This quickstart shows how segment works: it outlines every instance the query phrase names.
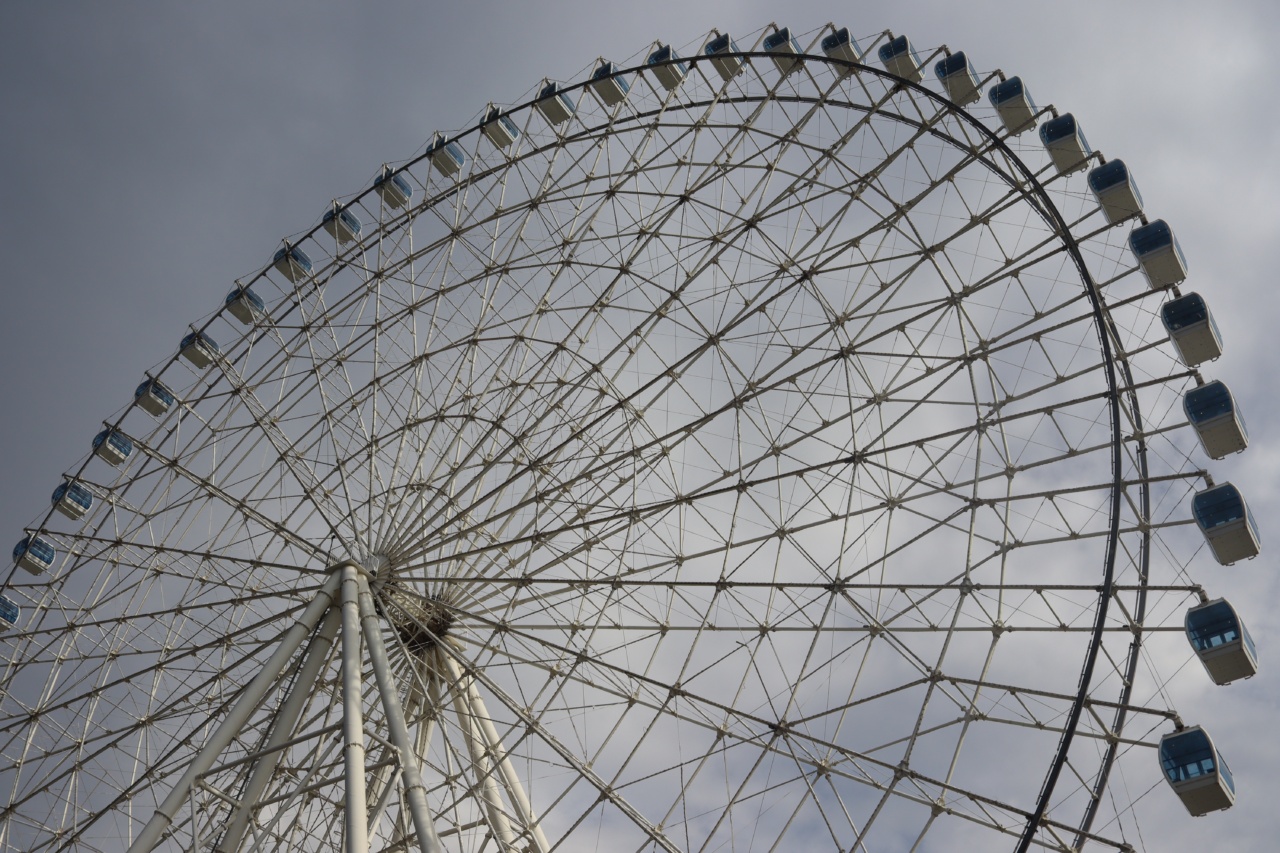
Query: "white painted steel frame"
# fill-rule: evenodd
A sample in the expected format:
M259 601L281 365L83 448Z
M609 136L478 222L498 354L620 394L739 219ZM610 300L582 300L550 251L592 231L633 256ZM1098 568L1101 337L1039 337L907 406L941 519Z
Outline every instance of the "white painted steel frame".
M220 849L309 849L332 838L340 814L353 850L368 844L482 847L484 833L541 851L581 841L592 820L659 849L680 849L673 830L705 789L730 792L702 842L730 847L752 802L791 816L753 830L783 845L803 826L842 847L868 846L902 808L920 815L916 844L943 823L1010 840L1024 822L1037 844L1065 850L1097 837L1089 830L1116 744L1152 745L1122 734L1127 713L1163 719L1173 711L1129 703L1138 647L1125 639L1175 629L1144 619L1146 595L1193 596L1182 569L1152 585L1146 563L1151 535L1177 542L1187 518L1169 497L1201 474L1182 453L1187 431L1140 416L1188 381L1142 334L1157 294L1148 294L1094 209L1077 205L1052 229L1031 186L1070 187L1046 165L1028 181L1017 157L921 90L811 55L785 80L763 60L757 37L742 74L726 82L700 57L673 93L636 67L628 102L603 117L589 100L554 134L519 107L520 143L496 153L478 131L457 135L470 165L445 187L421 162L407 168L416 204L400 213L362 196L371 235L358 246L307 246L317 264L304 286L258 277L273 323L237 333L217 368L186 380L178 362L161 371L182 402L158 422L115 424L140 450L102 494L113 497L75 529L51 534L68 560L48 594L43 580L18 586L103 623L103 650L149 662L131 675L164 684L176 655L209 669L183 693L156 693L135 723L96 710L64 726L90 745L63 749L11 705L0 710L0 751L48 768L38 785L16 776L0 847L23 829L16 819L68 781L68 811L91 810L66 843L97 821L133 821L130 798L179 775L135 773L106 807L79 793L65 756L120 741L137 768L164 764L150 746L172 719L185 771L130 850L151 849L167 830L195 845L226 815ZM993 727L1012 743L1025 732L1110 745L1100 770L1096 750L1063 749L1073 802L1089 801L1081 821L1030 815L1016 795L974 783L973 752ZM77 633L45 616L16 642L10 677L51 669L38 709L126 707L123 675L107 667L76 670ZM1105 672L1080 692L1001 680L1000 658L1020 637L1094 638ZM369 565L374 588L348 563L342 590L341 709L330 651L338 621L327 619L275 709L268 694L336 594L336 571L277 646L275 608L317 580L297 566L330 564L336 552ZM1120 543L1120 578L1102 598L1078 577L1022 584L1028 558ZM918 693L902 731L864 744L825 724ZM1101 342L1079 283L1045 271L1066 261L1062 230L1096 247ZM894 572L936 540L964 553L950 576L913 584ZM637 769L672 731L713 741L644 777ZM437 620L388 613L390 589L429 604ZM573 702L595 702L607 732L593 741ZM221 703L230 708L211 738L188 719ZM794 682L758 692L788 655ZM1122 444L1088 425L1106 420L1140 439ZM1122 366L1119 388L1089 382L1114 361ZM232 680L264 655L270 660L244 690ZM808 685L825 678L835 694L814 708ZM1162 469L1147 472L1145 442L1160 441ZM903 668L890 690L874 676L887 662ZM1121 463L1114 477L1089 465L1114 451ZM209 635L184 627L190 614L221 626ZM983 633L992 637L973 670L964 666ZM666 799L645 783L680 776ZM131 625L154 626L156 651ZM367 758L362 738L385 724ZM586 803L556 775L578 778ZM358 678L368 653L375 685ZM770 791L758 779L792 772ZM940 733L954 732L933 768ZM1081 727L1060 722L1074 705Z

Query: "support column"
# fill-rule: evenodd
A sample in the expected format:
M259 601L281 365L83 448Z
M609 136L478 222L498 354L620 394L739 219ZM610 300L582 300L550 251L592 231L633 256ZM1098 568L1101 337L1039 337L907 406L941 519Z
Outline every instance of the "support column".
M444 663L450 681L454 683L457 695L463 699L472 724L481 738L489 758L495 763L510 797L516 813L526 828L538 853L547 853L550 847L521 782L513 767L472 677L463 675L457 663L452 656L442 651L439 657Z
M443 853L426 798L426 789L422 782L420 770L410 737L396 681L390 667L382 639L380 622L373 606L373 601L365 576L359 573L357 580L359 587L359 609L370 660L374 671L387 720L391 741L399 755L405 795L422 853Z
M332 604L339 581L339 572L333 572L295 624L286 632L276 649L258 674L250 683L214 733L195 757L178 782L128 848L128 853L150 853L171 824L183 802L189 794L196 779L211 768L219 755L242 729L304 640L314 632L321 619Z
M434 700L429 700L429 695L438 695L435 682L436 676L429 667L423 676L421 663L416 661L407 665L413 670L415 680L409 683L404 709L407 723L415 719L419 720L413 730L413 755L420 758L427 754L434 728L434 715L422 717L424 710L439 706ZM379 769L375 775L376 795L371 798L377 802L369 816L369 833L373 834L376 826L385 813L392 790L399 787L394 784L395 767L389 765ZM410 831L406 811L404 821L398 821L391 838L393 848L398 844L403 844Z
M482 734L474 718L468 700L466 684L458 680L455 667L450 666L450 677L453 682L453 702L458 721L464 735L478 787L488 815L489 823L503 850L511 850L516 839L516 835L504 810L504 805L496 775L496 771L489 758ZM452 665L452 660L442 653L440 657Z
M220 841L214 849L214 853L237 853L251 821L253 804L257 803L268 786L283 753L281 746L289 740L303 709L311 697L321 669L327 662L336 637L341 618L338 609L330 608L319 631L314 637L290 691L278 711L262 756L254 767Z
M443 709L440 694L440 680L437 669L429 661L425 665L427 671L424 677L419 670L418 677L426 684L426 697L420 699L421 707L432 709L432 715L427 717L418 724L417 733L414 749L414 756L426 756L436 723L435 712ZM410 821L402 808L395 825L391 849L399 850L401 845L408 848L406 840L412 830Z
M347 563L342 568L342 668L345 774L345 853L368 853L366 779L363 712L362 708L363 696L361 671L363 665L358 598L360 573L355 564Z

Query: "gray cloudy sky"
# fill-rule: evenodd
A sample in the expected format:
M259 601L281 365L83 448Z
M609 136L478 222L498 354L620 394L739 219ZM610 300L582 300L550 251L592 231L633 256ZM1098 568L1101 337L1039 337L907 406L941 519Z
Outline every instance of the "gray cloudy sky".
M544 76L577 80L598 57L630 58L658 38L682 46L714 27L749 32L773 21L807 32L833 19L861 37L889 28L928 48L944 43L967 51L979 67L1021 75L1040 102L1074 112L1097 148L1126 160L1139 178L1149 212L1172 223L1188 254L1194 287L1210 297L1227 339L1227 355L1206 372L1228 382L1247 407L1253 444L1248 453L1213 465L1216 479L1235 481L1250 499L1273 549L1257 561L1227 569L1201 563L1199 576L1211 590L1246 602L1265 672L1252 682L1213 692L1187 672L1174 691L1184 717L1219 731L1239 780L1240 802L1232 812L1192 821L1160 787L1174 820L1143 830L1149 850L1258 848L1277 831L1280 753L1275 727L1280 665L1280 591L1272 567L1280 540L1280 406L1273 399L1280 314L1273 254L1280 225L1280 116L1273 57L1280 34L1280 4L1267 0L1207 3L1182 0L852 3L656 0L635 3L541 2L233 2L214 3L5 3L0 6L0 200L0 235L6 307L0 318L5 408L0 413L0 443L9 453L0 504L0 543L45 510L49 491L86 451L101 422L127 403L144 370L169 357L187 326L216 307L234 279L262 267L283 237L314 225L329 200L367 186L379 164L407 159L436 131L470 126L488 101L519 103Z

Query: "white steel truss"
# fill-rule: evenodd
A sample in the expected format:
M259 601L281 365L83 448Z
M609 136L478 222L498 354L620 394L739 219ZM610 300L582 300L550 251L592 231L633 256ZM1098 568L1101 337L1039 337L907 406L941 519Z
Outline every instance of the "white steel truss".
M156 374L175 399L160 413L132 404L112 425L136 450L117 467L91 455L71 473L96 499L75 523L50 511L31 526L59 555L44 577L11 572L5 595L21 599L29 619L9 632L0 713L0 850L54 853L102 838L129 850L345 852L773 849L955 846L1122 849L1151 798L1102 796L1113 766L1157 784L1150 748L1177 718L1161 674L1186 663L1180 613L1204 594L1188 571L1199 546L1186 501L1208 476L1178 412L1181 394L1201 377L1175 360L1156 317L1171 288L1151 288L1077 175L1059 176L1031 133L1013 138L980 105L963 110L926 85L823 56L818 41L835 27L816 32L789 74L759 50L766 32L738 40L743 72L726 80L696 44L682 65L648 66L649 50L614 69L631 84L622 103L604 103L586 81L563 88L574 115L552 126L533 101L507 111L509 147L479 126L454 135L466 164L446 176L425 155L395 171L414 192L400 207L383 184L339 202L366 230L344 243L319 226L297 241L315 262L305 278L268 265L248 282L264 303L249 325L222 307L201 327L225 345L205 369L175 359Z

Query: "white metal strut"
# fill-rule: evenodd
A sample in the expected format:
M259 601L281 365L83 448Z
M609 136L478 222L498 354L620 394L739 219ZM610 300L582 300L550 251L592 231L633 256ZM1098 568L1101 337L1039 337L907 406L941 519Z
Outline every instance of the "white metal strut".
M291 658L307 637L311 636L331 605L339 582L339 573L333 572L295 624L286 632L279 645L257 676L252 680L220 725L191 763L181 778L128 848L128 853L150 853L173 821L179 809L190 793L194 782L212 767L217 757L241 730L270 688L285 669Z
M345 840L344 853L368 853L369 845L367 829L366 764L365 760L362 675L363 661L360 645L361 639L359 611L360 571L352 562L342 565L342 688L345 776Z

